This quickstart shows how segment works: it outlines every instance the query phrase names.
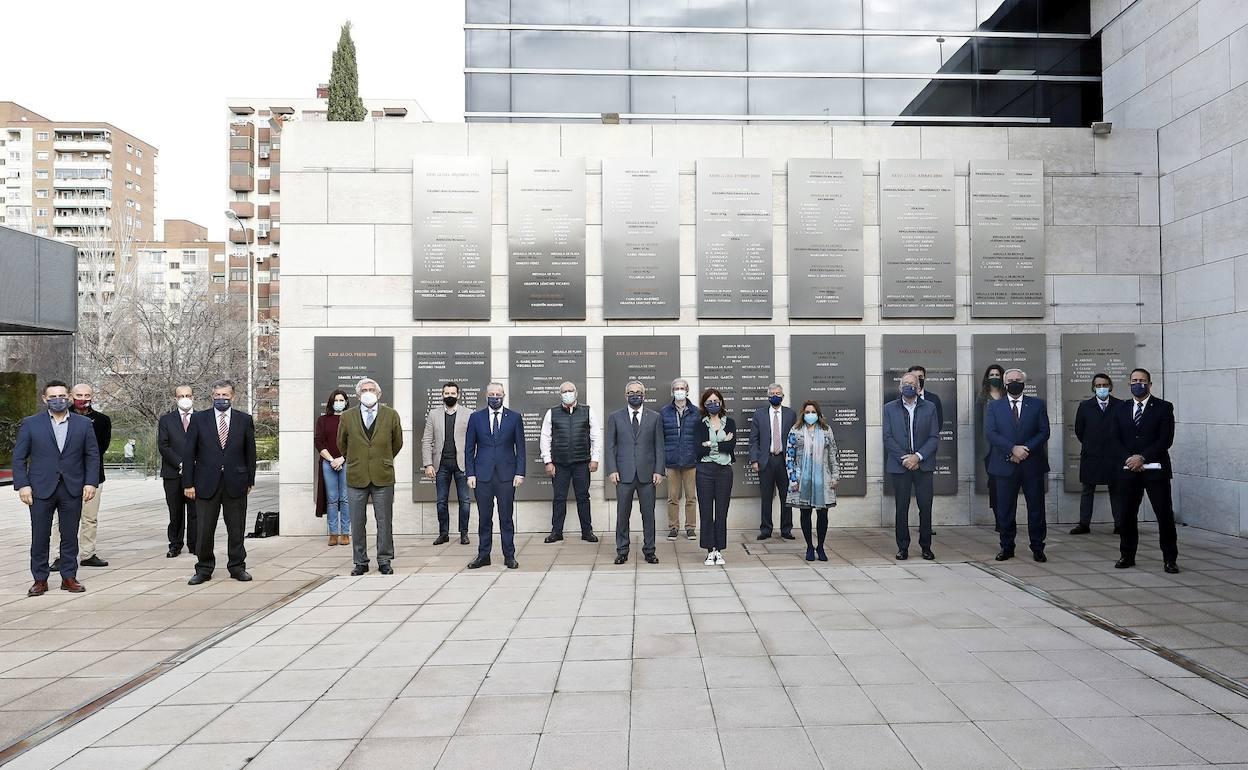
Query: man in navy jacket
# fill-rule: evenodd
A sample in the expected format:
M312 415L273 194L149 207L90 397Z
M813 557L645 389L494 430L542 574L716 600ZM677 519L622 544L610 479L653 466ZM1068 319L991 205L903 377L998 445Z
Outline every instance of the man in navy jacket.
M999 562L1012 558L1015 550L1017 498L1020 488L1026 500L1029 539L1034 559L1039 562L1047 561L1044 551L1046 534L1045 503L1045 489L1049 467L1047 450L1050 428L1045 401L1024 394L1026 375L1021 369L1009 369L1004 375L1007 397L988 403L985 415L985 432L990 448L988 473L995 478L998 492L997 522L1000 532L1000 551L995 557Z
M688 540L695 540L695 524L697 515L695 473L697 462L697 447L694 436L697 426L701 421L699 410L689 398L689 383L681 377L671 383L672 401L661 408L660 415L664 439L665 463L667 478L669 542L676 540L679 533L681 500L683 495L685 511L685 533Z
M526 460L526 449L522 414L503 407L504 389L501 383L494 382L487 387L487 407L470 415L465 441L464 454L468 485L474 489L478 508L479 534L478 556L467 566L473 570L491 564L493 513L497 502L504 560L506 568L514 569L519 566L515 559L513 510L515 489L523 483Z

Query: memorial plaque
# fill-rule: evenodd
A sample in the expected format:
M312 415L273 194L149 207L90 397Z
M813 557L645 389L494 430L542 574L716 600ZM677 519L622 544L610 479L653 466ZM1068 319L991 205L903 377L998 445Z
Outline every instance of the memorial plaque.
M836 442L840 480L837 490L838 496L865 496L867 492L866 467L865 337L858 335L793 335L790 339L790 368L792 385L788 402L800 414L802 402L809 399L818 402L826 420L832 428Z
M1092 397L1091 382L1096 373L1108 374L1113 383L1112 396L1121 399L1131 399L1128 383L1130 370L1135 366L1135 336L1130 333L1093 334L1065 334L1061 335L1062 381L1061 391L1063 422L1063 455L1064 487L1067 492L1079 492L1081 488L1079 480L1079 462L1081 446L1074 432L1074 422L1079 402Z
M579 158L558 158L546 160L509 160L508 185L509 316L513 320L585 320L585 230L586 201L584 160Z
M955 209L954 170L952 161L930 160L881 160L879 205L881 241L881 318L954 318L956 297L955 284Z
M413 160L413 320L490 320L491 225L491 163L489 158L439 157L421 157Z
M525 427L527 465L524 471L525 483L517 489L516 500L549 500L553 498L552 479L546 475L540 452L541 427L546 410L559 404L559 385L566 380L575 383L582 399L586 389L586 341L584 336L512 336L509 343L510 361L507 406L523 415ZM602 405L591 404L601 425L603 416Z
M925 366L927 372L925 391L936 395L942 402L942 427L934 480L934 493L940 495L955 495L958 491L958 476L957 411L958 399L957 374L957 335L884 335L882 343L882 360L883 370L882 389L885 402L900 398L899 383L902 376L911 365ZM891 481L888 474L884 472L885 492L891 495Z
M698 318L772 318L773 235L772 230L772 182L771 161L764 159L713 159L698 161L696 175L696 222Z
M646 387L644 409L657 411L671 401L670 386L672 381L681 375L680 336L608 336L604 338L604 399L601 415L603 424L605 453L605 427L607 414L627 407L625 388L630 381L637 380ZM615 499L615 488L610 482L604 482L607 499Z
M349 409L359 406L355 388L359 380L366 377L376 380L382 391L380 402L394 407L394 349L392 337L343 337L319 336L314 338L314 386L313 401L314 415L322 415L330 392L338 387L349 394Z
M717 388L723 395L730 414L736 425L735 443L737 460L734 465L733 496L757 497L759 493L758 474L750 468L748 461L752 416L756 409L767 404L767 388L775 379L775 344L773 335L704 335L699 338L699 385L700 389Z
M788 237L789 317L793 319L861 319L863 315L863 279L864 265L863 242L864 219L862 163L857 160L794 159L788 163Z
M443 414L442 387L446 382L455 382L459 387L459 406L471 412L485 407L485 390L491 380L491 341L489 337L412 337L412 383L413 405L412 414L413 502L436 502L435 481L425 477L422 464L422 442L429 412L436 409ZM451 483L451 501L456 503L456 485ZM435 471L440 461L440 457L433 457Z
M1045 252L1043 162L1038 160L970 161L970 223L972 318L1025 317L1043 318L1045 314Z
M647 318L677 319L680 313L679 284L679 240L678 173L675 160L654 159L632 160L604 159L602 171L603 201L602 205L603 303L604 318L611 319Z
M983 392L982 375L990 365L997 364L1004 370L1015 368L1021 369L1028 375L1024 395L1044 399L1051 417L1054 413L1054 407L1047 399L1047 340L1045 334L975 334L972 345L972 385L975 389L972 401L975 455L974 471L976 493L987 494L987 474L983 462L990 448L984 434L985 421L984 417L988 396Z

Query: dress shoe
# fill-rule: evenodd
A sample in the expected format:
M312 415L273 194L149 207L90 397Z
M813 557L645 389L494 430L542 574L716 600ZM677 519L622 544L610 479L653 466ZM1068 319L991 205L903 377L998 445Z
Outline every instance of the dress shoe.
M825 551L822 546L816 546L816 556L817 560L826 562L828 559Z
M807 547L805 555L805 561L815 561L815 552L813 547Z
M934 560L935 558L934 553L929 549L922 549L922 558L925 560Z
M366 565L357 565L353 567L351 572L351 576L360 576L365 574L369 572L369 567Z
M544 539L544 543L553 543L562 541L564 539L562 534L551 533Z
M232 578L240 582L249 582L253 580L253 577L245 570L241 570L230 574Z
M338 545L350 545L350 535L339 535Z
M895 554L895 559L900 561L908 559L908 552L905 550L900 550Z
M796 540L795 536L790 532L781 532L781 538L788 540Z
M465 545L470 544L469 535L465 532L461 532L459 539L459 544Z
M1046 555L1041 551L1033 551L1033 557L1034 561L1041 563L1045 563L1048 561Z
M383 563L379 565L379 572L384 575L391 575L395 573L390 563Z
M1165 562L1163 568L1165 573L1173 574L1177 574L1181 571L1177 566L1176 562L1170 561L1172 562Z
M599 542L599 539L594 533L590 532L582 535L581 539L586 542L595 543Z
M756 539L760 541L768 540L771 536L771 532L763 533L760 532Z
M659 563L659 559L655 554L651 553L652 554L645 554L645 561L650 564L655 564Z
M211 576L196 572L188 581L188 585L199 585L210 580Z
M1114 567L1118 569L1123 569L1135 567L1135 560L1123 557L1115 562Z
M73 577L63 577L61 582L60 589L66 591L74 593L81 593L86 591L85 587Z
M1078 535L1087 534L1091 532L1090 527L1084 524L1078 524L1068 532L1072 535Z
M490 566L492 563L490 556L480 554L470 562L467 566L468 569L477 569L486 566Z
M79 563L83 566L94 567L107 567L109 563L107 561L103 560L97 555L93 555Z
M1010 559L1014 557L1014 550L1002 550L997 553L995 557L995 561L1004 561Z
M505 567L509 569L517 569L519 565L514 557L505 557L504 562Z
M37 580L32 583L32 585L28 591L28 596L31 597L40 596L44 594L48 591L48 584L46 580Z
M329 534L328 537L328 541L327 546L338 546L338 536L335 534Z
M614 560L614 565L620 565L625 564L628 560L628 556L623 554L616 556Z
M167 551L166 558L176 558L180 554L181 550L179 549L172 549L172 548Z
M449 535L446 533L440 533L437 537L433 542L435 546L444 544L449 542Z

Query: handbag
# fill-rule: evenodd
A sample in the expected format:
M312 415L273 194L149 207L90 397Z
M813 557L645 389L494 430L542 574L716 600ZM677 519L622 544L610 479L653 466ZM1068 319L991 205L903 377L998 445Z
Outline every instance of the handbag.
M257 513L253 532L247 535L248 538L265 538L280 535L279 515L279 511L261 511Z

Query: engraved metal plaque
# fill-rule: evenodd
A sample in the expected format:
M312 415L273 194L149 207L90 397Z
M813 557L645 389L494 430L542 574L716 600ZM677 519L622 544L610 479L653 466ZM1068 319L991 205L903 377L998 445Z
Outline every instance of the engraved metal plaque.
M606 319L650 318L661 319L679 319L679 237L678 174L675 160L648 159L636 160L603 159L602 198L603 312Z
M970 248L972 318L1024 317L1044 318L1046 301L1043 161L1037 160L970 161Z
M768 319L772 317L773 236L772 231L772 181L771 162L766 159L711 159L697 161L696 182L696 211L698 318L745 318Z
M412 337L412 429L413 443L422 442L429 412L436 409L435 419L443 419L442 385L454 381L459 387L459 408L474 411L485 407L485 390L491 380L491 341L489 337L418 337ZM425 478L421 464L421 446L413 446L413 502L436 501L435 480ZM451 484L451 499L456 500L456 484ZM436 469L440 461L440 457L432 457Z
M817 402L835 437L840 478L837 496L865 496L867 492L866 466L865 337L858 335L793 335L790 339L790 355L791 389L789 404L800 414L803 402L809 399Z
M1113 395L1121 399L1131 398L1128 383L1130 370L1135 366L1135 336L1129 333L1063 334L1061 338L1063 438L1063 455L1064 487L1067 492L1080 492L1079 467L1081 445L1074 432L1074 423L1079 403L1093 396L1091 385L1093 376L1098 373L1108 374L1114 384Z
M954 170L952 161L928 160L881 160L879 207L881 239L881 318L955 318L955 209Z
M864 217L862 163L857 160L795 159L788 162L788 229L789 317L795 319L861 319L863 315L863 239Z
M704 335L699 338L699 387L704 390L713 387L722 392L728 410L736 425L735 441L737 461L734 465L733 496L759 496L758 474L750 468L748 461L750 435L754 411L767 403L767 386L774 381L775 344L773 335Z
M1045 400L1051 416L1055 407L1047 403L1047 343L1045 334L975 334L972 343L972 384L974 388L972 424L975 432L975 459L974 466L975 492L987 494L987 475L984 463L990 447L984 435L984 414L989 397L983 382L983 376L989 365L998 364L1005 370L1015 368L1022 369L1027 376L1024 394Z
M550 500L552 496L552 479L546 475L540 453L541 426L546 411L559 403L559 385L566 380L575 383L583 399L586 388L586 340L584 336L511 336L509 343L509 382L507 406L523 415L525 426L527 465L525 469L525 483L516 490L516 500ZM597 413L601 425L602 406L590 405Z
M322 415L330 392L338 387L349 394L349 408L358 407L355 386L365 376L376 380L382 391L380 402L394 406L394 348L393 337L343 337L319 336L314 339L314 388L313 401L314 415Z
M671 402L670 383L680 375L680 336L608 336L604 338L604 397L606 402L602 406L605 451L605 424L607 415L627 406L625 391L627 384L635 379L646 387L644 409L657 411ZM615 499L614 484L604 482L607 499Z
M509 318L513 320L585 320L585 231L586 203L584 159L580 158L558 158L546 160L510 160L508 177Z
M413 160L413 320L490 320L491 221L491 167L489 158L421 157Z
M927 369L925 392L932 393L941 399L942 427L934 480L934 493L940 495L952 495L958 492L957 406L958 402L957 371L957 335L883 335L882 347L883 380L882 389L885 402L900 398L899 385L902 376L910 366L921 365ZM891 482L888 475L884 473L885 491L891 495Z

